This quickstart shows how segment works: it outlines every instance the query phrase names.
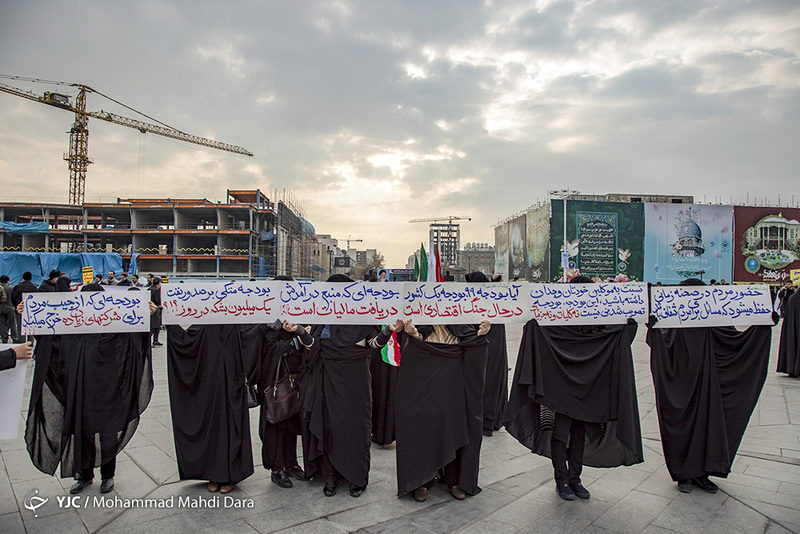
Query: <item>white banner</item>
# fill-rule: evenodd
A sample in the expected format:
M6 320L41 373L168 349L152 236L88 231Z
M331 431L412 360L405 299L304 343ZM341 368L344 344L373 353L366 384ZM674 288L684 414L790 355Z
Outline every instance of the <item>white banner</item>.
M0 440L17 438L20 421L24 387L28 360L17 360L15 368L0 371ZM0 351L12 348L15 344L0 344Z
M150 322L149 303L150 295L146 292L98 292L27 293L23 296L24 310L21 319L22 335L148 332Z
M279 297L280 304L279 315L281 319L294 323L306 324L349 324L386 325L402 317L402 282L372 283L354 282L350 283L300 282L286 281Z
M646 283L620 283L560 284L529 284L531 318L536 319L541 326L554 325L621 324L632 318L638 322L646 322L648 316L647 287Z
M683 286L663 287L653 286L651 295L652 301L651 305L652 313L659 319L655 326L662 328L727 326L772 325L772 303L768 285L726 286Z
M161 285L162 323L166 325L185 324L254 324L274 322L278 317L278 296L285 283L280 281L232 281L228 282L198 282Z
M412 319L415 324L475 324L485 320L495 323L527 322L529 318L529 304L527 290L528 284L524 282L472 283L439 282L404 282L403 287L403 310L405 319Z

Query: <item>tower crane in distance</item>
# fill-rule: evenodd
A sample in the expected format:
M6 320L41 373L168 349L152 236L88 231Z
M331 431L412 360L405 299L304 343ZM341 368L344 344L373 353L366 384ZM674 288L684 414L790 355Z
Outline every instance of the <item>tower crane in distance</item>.
M432 247L434 243L439 246L441 260L444 265L454 265L458 263L458 259L460 247L460 225L452 222L459 220L471 221L471 217L450 215L449 216L411 219L408 223L425 222L429 222L429 242Z
M138 130L142 133L150 133L212 148L249 156L254 155L244 148L185 133L134 109L84 84L53 81L0 74L0 78L79 88L74 105L70 102L70 96L54 92L45 92L41 95L2 83L0 83L0 91L69 111L75 113L75 120L70 131L69 152L64 155L70 171L69 196L69 205L80 205L84 203L85 182L88 165L94 162L88 157L88 121L90 117ZM94 93L158 123L153 124L103 111L86 111L86 93Z
M341 241L346 241L347 245L346 251L349 251L351 242L363 242L363 240L361 239L353 239L349 234L348 238L344 239L345 238L338 239Z

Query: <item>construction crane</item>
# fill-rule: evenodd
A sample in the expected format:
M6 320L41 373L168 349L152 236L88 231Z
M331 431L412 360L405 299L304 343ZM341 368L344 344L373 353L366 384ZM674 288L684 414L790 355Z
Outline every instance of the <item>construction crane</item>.
M441 260L443 265L454 265L458 264L458 258L460 247L460 225L452 222L459 220L471 221L471 217L465 216L452 216L411 219L408 223L425 222L429 222L429 244L438 246Z
M364 240L360 239L354 239L349 235L347 239L341 238L340 241L346 241L347 245L346 251L349 251L351 242L361 242Z
M431 222L448 221L448 224L452 224L452 220L464 220L471 221L471 217L463 216L444 216L446 217L423 218L411 219L408 223L427 222Z
M78 88L79 92L73 106L68 95L52 92L45 92L40 96L35 93L0 83L0 91L59 108L75 113L75 121L70 131L69 152L64 155L70 171L69 194L69 205L81 205L84 201L85 182L88 165L94 162L88 157L88 123L89 117L139 130L142 133L150 133L212 148L249 156L254 155L244 148L188 134L144 114L84 84L52 81L0 74L0 78L73 87ZM86 93L94 93L104 97L159 124L152 124L103 111L86 111Z

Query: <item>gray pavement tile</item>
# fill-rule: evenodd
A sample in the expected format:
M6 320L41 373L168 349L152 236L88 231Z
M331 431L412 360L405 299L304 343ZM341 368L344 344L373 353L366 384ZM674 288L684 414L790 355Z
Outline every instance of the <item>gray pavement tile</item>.
M25 530L29 534L51 534L54 532L88 532L86 527L78 515L74 510L63 510L54 515L40 515L34 518L32 514L22 514ZM28 510L23 511L28 512Z
M553 479L553 470L551 465L544 465L531 470L505 479L490 485L488 488L497 491L517 496L522 496L545 484L550 484Z
M164 482L178 471L176 462L155 445L151 445L132 449L125 449L124 452L152 479L159 484Z
M534 521L538 518L550 512L556 507L568 504L557 496L555 492L555 486L549 484L545 487L542 487L514 501L490 514L488 518L499 522L506 523L520 529L526 528Z
M763 534L797 534L800 530L791 531L771 521Z
M740 501L752 507L773 520L783 523L789 523L795 525L800 525L800 509L798 509L797 499L794 499L794 503L789 506L780 505L744 497L739 497Z
M723 504L729 497L722 492L715 494L708 494L701 492L694 492L688 494L679 493L658 517L651 524L657 526L678 532L698 532L707 527Z
M647 479L651 475L646 472L623 467L603 470L602 476L593 482L586 484L587 489L591 492L593 498L597 498L611 504L615 503L621 500L631 491ZM592 469L589 474L593 474L601 471L599 469Z
M661 468L652 474L644 481L635 488L635 490L671 499L675 497L678 492L676 483L671 478L665 465L662 465Z
M479 486L484 487L518 474L532 470L542 465L542 457L530 453L510 460L502 464L484 468L482 465L479 474ZM547 464L551 461L545 458Z
M781 448L781 456L788 458L791 458L796 460L800 460L800 449L786 448Z
M0 525L2 525L3 533L6 534L25 534L25 527L19 512L14 512L12 513L0 514Z
M341 533L348 532L333 524L325 518L321 518L315 520L291 527L283 530L277 531L283 534L325 534L343 532Z
M433 534L432 532L417 525L408 517L386 521L363 530L372 534Z
M542 516L535 519L528 527L521 529L521 532L579 532L585 529L608 510L611 504L592 498L588 500L577 500L564 503Z
M406 516L415 516L437 504L450 501L451 497L443 485L431 490L428 500L423 503L418 503L409 495L381 500L327 516L332 523L348 531L366 528L386 521L390 521L402 518Z
M675 534L675 531L653 525L649 525L643 532L643 534Z
M766 518L755 510L734 499L727 499L712 522L703 530L703 534L748 534L754 532L764 532L769 522Z
M743 474L758 477L794 483L800 482L800 475L792 469L790 469L791 466L775 462L770 468L766 468L758 466L748 466L745 470Z
M746 474L730 473L726 479L715 479L716 482L722 484L727 487L728 484L734 484L772 491L778 491L781 482L779 481Z
M437 533L449 533L474 523L493 511L513 501L514 497L485 488L480 494L474 497L469 497L463 501L458 501L454 499L449 499L414 514L413 523L422 528Z
M781 482L777 492L791 495L795 495L800 497L800 484L796 484L787 482Z
M615 504L592 524L606 529L621 533L638 533L642 531L671 503L672 499L638 491L632 491L621 500Z
M520 530L508 524L488 519L482 519L456 532L459 534L515 534Z
M102 529L102 533L139 534L151 534L156 531L159 534L182 534L188 532L195 532L203 529L207 527L190 514L178 513L161 518L149 520L142 520L129 524L125 524L121 525L113 523L107 527Z

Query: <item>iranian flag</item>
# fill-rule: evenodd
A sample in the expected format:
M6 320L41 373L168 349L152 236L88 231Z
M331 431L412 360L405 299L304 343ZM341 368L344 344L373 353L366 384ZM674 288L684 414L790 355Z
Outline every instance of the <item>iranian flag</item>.
M417 281L428 281L428 258L425 251L423 243L421 244L420 253L420 260L419 271Z
M381 352L382 360L386 363L393 366L399 366L400 364L401 356L400 347L398 342L396 333L392 332L391 336L387 344L381 348Z

